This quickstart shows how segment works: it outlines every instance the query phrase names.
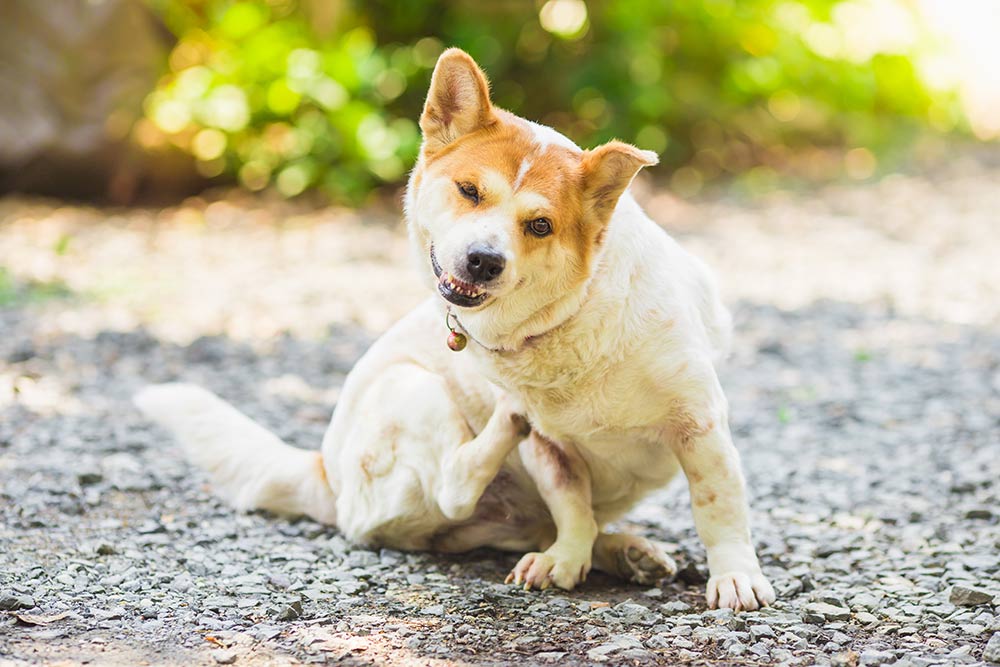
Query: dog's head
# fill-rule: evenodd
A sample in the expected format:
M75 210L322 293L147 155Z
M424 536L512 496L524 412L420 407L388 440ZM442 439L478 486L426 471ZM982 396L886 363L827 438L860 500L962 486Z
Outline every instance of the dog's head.
M656 154L616 141L585 152L561 134L492 106L486 77L470 56L458 49L445 50L436 66L420 122L423 138L420 158L408 185L406 209L411 235L423 266L434 281L441 297L457 308L464 322L478 320L498 334L585 285L594 267L612 213L618 200L640 168L657 163Z

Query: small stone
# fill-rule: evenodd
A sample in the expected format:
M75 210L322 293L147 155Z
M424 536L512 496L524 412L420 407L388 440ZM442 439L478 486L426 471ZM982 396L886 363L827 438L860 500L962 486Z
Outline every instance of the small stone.
M13 611L20 609L29 609L35 607L35 601L30 595L18 595L13 593L5 592L0 595L0 610Z
M653 625L657 620L655 615L646 607L642 605L630 602L623 602L616 606L614 609L619 615L623 622L628 624Z
M857 667L859 658L858 654L853 651L849 650L834 654L830 658L831 665L834 667Z
M834 594L819 594L815 598L817 601L838 607L848 607L847 603L842 596Z
M978 624L961 624L960 627L963 633L972 636L977 636L981 634L986 630L985 626Z
M674 600L660 605L660 610L666 614L683 614L691 611L692 607L684 602L679 600Z
M567 654L566 652L556 651L544 652L536 653L534 657L539 660L550 662L561 661Z
M855 614L855 619L863 625L872 625L878 623L878 617L871 613L862 611Z
M895 662L895 655L886 651L881 651L866 649L860 654L859 663L862 667L876 666L885 664Z
M751 625L749 628L750 636L756 641L762 638L775 638L776 635L773 629L767 625Z
M301 617L303 613L302 603L299 601L295 601L283 608L279 613L276 620L283 621L292 621Z
M235 663L237 659L237 654L235 651L227 650L221 650L213 653L213 657L216 663L219 664L227 665Z
M631 649L627 649L619 653L619 659L624 661L628 664L633 664L637 662L643 662L651 660L656 656L651 652L642 648L633 648Z
M785 633L780 638L780 643L795 650L803 650L809 647L809 642L802 638L790 633Z
M101 473L94 471L80 472L77 477L78 481L81 486L87 486L97 484L103 481L103 476Z
M817 617L821 620L832 621L846 621L851 619L851 613L848 608L833 605L823 602L809 603L805 606L806 618L807 621L814 622Z
M702 614L703 618L712 620L716 623L720 624L729 622L735 614L733 610L728 608L721 608L707 611Z
M973 606L992 602L994 595L983 590L959 585L954 585L951 589L949 600L952 604L959 606Z
M443 616L445 612L444 606L441 604L426 607L420 613L424 615L435 616Z
M727 646L726 650L729 655L734 656L740 656L746 653L748 649L746 645L738 641L733 641Z
M1000 632L995 632L990 639L984 648L982 656L983 660L994 663L1000 664Z

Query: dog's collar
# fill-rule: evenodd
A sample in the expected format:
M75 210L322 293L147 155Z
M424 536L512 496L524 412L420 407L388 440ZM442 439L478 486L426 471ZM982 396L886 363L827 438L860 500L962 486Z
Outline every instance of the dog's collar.
M575 310L563 320L546 330L526 337L514 348L502 347L495 348L484 344L471 334L458 317L452 310L449 305L446 309L446 321L454 321L461 333L483 350L496 354L506 354L519 352L528 344L544 337L562 327L572 320L580 310L579 307ZM456 331L452 329L453 333Z

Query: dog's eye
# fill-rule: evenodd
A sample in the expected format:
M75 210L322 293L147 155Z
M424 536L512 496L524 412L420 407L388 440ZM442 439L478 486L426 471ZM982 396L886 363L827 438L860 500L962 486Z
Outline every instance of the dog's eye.
M457 182L456 184L460 193L474 204L478 204L480 200L480 196L477 188L474 184L466 182Z
M552 225L549 219L543 217L534 219L528 222L528 228L532 234L539 237L543 237L552 233Z

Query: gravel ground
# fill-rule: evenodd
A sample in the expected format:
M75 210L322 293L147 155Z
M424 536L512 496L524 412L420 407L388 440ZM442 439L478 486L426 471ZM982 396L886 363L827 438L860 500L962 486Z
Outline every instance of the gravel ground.
M500 583L518 555L484 551L458 557L358 549L327 526L230 511L211 496L202 475L184 463L177 448L132 409L127 398L143 383L181 378L211 387L297 446L317 447L346 371L380 330L419 299L424 289L407 274L405 242L389 212L318 211L254 199L193 200L163 211L89 209L30 199L0 199L0 256L12 283L0 296L0 400L0 664L296 664L333 662L350 665L651 664L686 665L970 665L1000 663L1000 230L1000 161L990 155L969 155L937 173L892 177L878 183L744 202L722 198L690 205L651 191L642 196L664 224L716 267L732 300L738 329L733 357L723 372L752 498L754 529L763 565L780 595L774 608L751 614L704 609L704 552L695 536L683 481L650 498L629 515L624 527L667 542L683 568L678 579L653 590L627 586L595 573L578 592L526 592Z

